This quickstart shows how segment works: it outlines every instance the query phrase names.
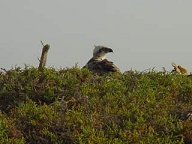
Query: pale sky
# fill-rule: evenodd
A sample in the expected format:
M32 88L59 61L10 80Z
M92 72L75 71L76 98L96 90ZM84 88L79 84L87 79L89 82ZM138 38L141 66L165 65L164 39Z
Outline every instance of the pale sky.
M42 46L40 40L51 45L48 57L47 65L57 68L72 67L77 63L82 68L92 56L94 45L102 45L110 47L114 50L114 54L108 54L107 58L112 61L123 71L132 69L142 71L146 69L155 67L159 71L163 66L168 70L172 70L171 63L174 62L183 66L192 72L192 0L1 0L0 7L0 67L8 69L16 65L23 67L25 64L37 67L38 63L37 57L40 57Z

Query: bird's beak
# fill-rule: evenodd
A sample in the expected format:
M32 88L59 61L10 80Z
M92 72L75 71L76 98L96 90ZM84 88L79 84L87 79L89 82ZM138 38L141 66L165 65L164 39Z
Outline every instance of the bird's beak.
M105 48L105 51L108 52L112 52L113 54L113 50L110 48Z
M108 51L113 53L113 51L110 47L109 49L110 50Z

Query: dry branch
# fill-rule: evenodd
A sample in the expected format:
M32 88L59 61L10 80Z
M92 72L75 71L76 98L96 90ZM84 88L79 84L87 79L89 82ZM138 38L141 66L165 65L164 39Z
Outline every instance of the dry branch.
M39 65L38 69L41 70L45 67L47 59L48 51L50 47L50 45L46 44L45 46L42 42L41 40L41 42L43 46L42 52Z

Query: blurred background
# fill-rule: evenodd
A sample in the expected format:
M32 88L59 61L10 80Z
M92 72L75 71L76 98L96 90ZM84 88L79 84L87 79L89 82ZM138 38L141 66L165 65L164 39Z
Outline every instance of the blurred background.
M192 72L192 19L191 15L192 11L192 1L188 0L183 1L179 0L96 0L59 0L55 1L39 0L19 0L15 1L7 0L1 1L0 8L0 67L8 69L15 66L19 66L24 67L24 64L34 66L38 66L38 57L40 57L42 46L40 42L42 40L45 44L47 43L51 45L48 55L47 65L56 68L72 67L77 63L79 67L83 67L92 56L94 45L102 45L110 47L114 50L114 54L109 54L107 58L112 61L120 68L122 72L131 69L141 71L155 67L156 70L162 70L162 66L168 70L172 70L171 62L174 62L183 66Z

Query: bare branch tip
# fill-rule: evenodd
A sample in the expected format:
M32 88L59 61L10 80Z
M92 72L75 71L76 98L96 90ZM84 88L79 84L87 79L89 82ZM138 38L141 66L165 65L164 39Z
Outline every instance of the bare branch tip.
M43 48L45 46L41 40L41 44L43 45Z

